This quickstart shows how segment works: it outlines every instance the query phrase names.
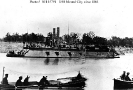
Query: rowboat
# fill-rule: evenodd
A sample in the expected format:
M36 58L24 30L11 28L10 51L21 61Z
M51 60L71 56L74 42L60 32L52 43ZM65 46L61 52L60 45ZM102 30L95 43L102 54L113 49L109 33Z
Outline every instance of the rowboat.
M76 87L77 89L77 87L81 88L85 87L85 82L87 79L80 74L80 71L77 76L73 77L59 78L56 80L50 80L47 82L49 83L45 82L47 84L42 85L42 87L60 87L58 88L67 87ZM61 81L68 81L64 83L64 82Z
M69 88L69 90L73 90L73 89L70 88L76 88L74 90L78 90L76 89L80 90L84 88L86 84L85 85L85 81L88 80L80 74L80 71L77 76L73 77L59 78L56 80L48 80L48 83L45 82L45 80L43 85L39 85L39 82L35 81L29 82L29 85L25 86L17 86L17 87L14 85L4 85L0 84L0 90L14 90L18 89L19 90L19 89L23 90L28 89L45 89L46 88L52 90L49 88L58 88L56 89L65 88ZM68 82L63 83L62 81L64 80L65 82L67 79Z
M114 79L114 89L126 89L133 88L133 81L127 81L118 79Z
M18 52L10 51L5 55L8 57L24 57L24 53L20 52L22 51Z

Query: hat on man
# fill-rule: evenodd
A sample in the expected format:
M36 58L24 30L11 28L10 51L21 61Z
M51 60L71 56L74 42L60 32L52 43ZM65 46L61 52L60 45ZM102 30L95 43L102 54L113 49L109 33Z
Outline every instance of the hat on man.
M5 74L6 77L8 77L8 74Z

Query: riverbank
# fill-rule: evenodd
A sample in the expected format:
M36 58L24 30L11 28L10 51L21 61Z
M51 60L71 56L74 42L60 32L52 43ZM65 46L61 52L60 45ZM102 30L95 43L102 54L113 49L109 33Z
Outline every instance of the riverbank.
M127 53L133 53L133 48L127 47L115 47L115 49L117 52L118 53L121 55L123 55Z
M6 53L11 50L15 50L16 51L24 49L23 48L23 43L15 42L0 42L0 53Z

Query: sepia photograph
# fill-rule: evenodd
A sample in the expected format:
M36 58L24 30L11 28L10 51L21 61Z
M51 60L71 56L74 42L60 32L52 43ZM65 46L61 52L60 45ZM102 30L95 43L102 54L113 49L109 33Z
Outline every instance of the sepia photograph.
M133 24L133 6L131 0L126 1L124 0L1 0L0 5L0 90L133 90Z

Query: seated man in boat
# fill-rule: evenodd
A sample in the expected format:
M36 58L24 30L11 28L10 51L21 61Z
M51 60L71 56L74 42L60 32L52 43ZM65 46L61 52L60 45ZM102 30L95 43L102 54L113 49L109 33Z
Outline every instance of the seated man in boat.
M29 78L31 78L27 76L24 80L23 84L24 86L28 86L29 84Z
M72 78L72 81L75 81L83 78L82 77L80 73L80 71L77 76Z
M10 51L13 55L15 53L13 49L12 51Z
M126 76L125 77L126 82L127 81L131 81L130 77L129 76L130 73L128 71Z
M23 84L21 80L22 80L22 76L20 76L15 85L16 87L19 86L23 86Z
M49 85L49 83L47 79L47 75L46 78L44 75L43 78L39 81L38 85L41 86Z
M8 74L5 74L5 76L2 81L2 84L9 85L8 82L7 77L8 79Z
M123 71L123 73L120 77L121 80L125 80L126 75L126 71Z
M79 79L83 78L82 77L80 71L79 72L76 78Z

